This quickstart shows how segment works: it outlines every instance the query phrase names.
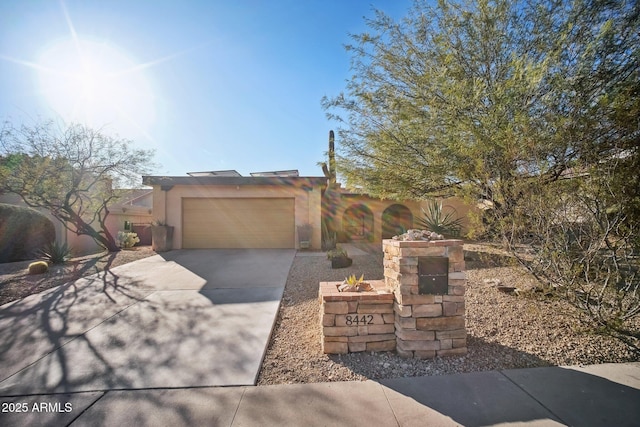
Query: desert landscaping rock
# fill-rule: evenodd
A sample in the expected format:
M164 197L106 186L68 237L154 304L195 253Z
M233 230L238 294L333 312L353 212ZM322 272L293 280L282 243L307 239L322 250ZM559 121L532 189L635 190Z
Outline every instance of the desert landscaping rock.
M393 240L408 241L439 240L443 240L444 238L442 235L434 232L430 232L427 230L422 230L412 229L407 231L407 232L397 236L393 236Z
M80 278L141 259L156 255L150 246L140 246L132 249L111 253L106 252L74 258L63 264L51 265L46 273L34 276L28 274L28 266L33 261L26 261L10 263L0 263L0 306L9 302L76 280Z
M329 261L320 257L296 257L288 278L279 314L258 381L258 385L397 378L532 367L578 365L638 361L626 347L616 340L587 332L574 316L574 312L567 303L527 291L536 288L537 282L521 268L504 256L491 245L464 244L467 271L466 304L467 354L462 356L437 357L431 360L406 359L393 352L361 352L348 354L328 355L322 353L321 336L320 307L318 299L318 284L322 281L340 281L350 274L364 274L366 280L383 279L382 252L364 256L353 256L353 266L340 271L332 270ZM523 290L518 294L503 294L495 286L487 285L486 279ZM458 330L440 339L451 339L452 354L460 340L465 340Z
M349 274L365 275L365 281L383 278L382 254L356 255L352 267L332 271L330 261L322 256L297 256L289 273L275 328L259 375L258 384L279 384L392 378L556 365L581 365L638 361L619 341L586 332L574 316L572 308L562 301L547 297L542 293L528 292L537 286L535 280L519 267L515 266L491 245L464 244L467 272L466 303L467 355L459 357L436 358L432 360L405 359L393 352L363 352L340 355L322 354L320 312L318 285L320 281L343 281ZM0 304L65 283L71 280L155 254L148 246L132 251L122 251L115 254L101 254L77 259L63 266L53 266L45 275L27 276L28 262L0 264ZM487 285L486 279L523 290L518 294L505 294L498 291L495 285ZM453 330L449 337L441 334L440 339L451 339L453 348L455 340L466 339ZM399 317L412 315L401 311Z

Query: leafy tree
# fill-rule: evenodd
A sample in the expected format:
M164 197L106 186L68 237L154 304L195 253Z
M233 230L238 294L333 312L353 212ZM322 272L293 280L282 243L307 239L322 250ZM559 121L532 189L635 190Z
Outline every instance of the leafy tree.
M455 194L490 207L484 215L485 224L514 250L523 243L531 244L533 257L520 256L521 262L539 278L567 297L600 331L621 339L638 349L637 317L640 312L639 266L640 192L640 9L637 1L579 0L492 0L450 2L441 0L435 6L417 0L405 19L397 22L380 12L367 22L372 32L355 35L347 50L352 53L352 76L343 94L322 100L329 116L341 122L338 165L349 186L361 187L370 194L391 198L428 198Z
M623 113L629 103L636 104L638 52L638 14L635 2L579 1L484 1L459 3L439 1L436 7L417 0L406 19L396 22L379 11L368 24L372 32L353 36L354 43L346 47L352 54L352 77L343 94L322 100L331 117L342 123L339 133L341 147L338 165L349 186L363 188L371 194L392 198L419 198L456 194L489 201L498 219L509 216L531 187L556 181L580 160L590 162L621 149L625 140L637 140L637 119L630 127Z
M523 265L547 287L547 292L565 299L576 308L580 319L599 333L615 337L640 354L640 330L638 320L640 313L640 223L631 219L624 210L618 209L615 202L618 159L613 159L570 180L560 181L532 192L520 203L512 221L514 231L505 242ZM524 243L529 250L525 253L518 250Z
M139 181L140 175L151 170L152 151L130 148L130 141L105 135L101 130L95 130L79 124L60 127L51 121L30 126L15 127L6 122L0 134L0 191L18 194L28 206L46 208L71 231L79 235L88 235L109 251L119 251L117 243L105 225L108 214L108 205L117 198L112 186L130 185Z

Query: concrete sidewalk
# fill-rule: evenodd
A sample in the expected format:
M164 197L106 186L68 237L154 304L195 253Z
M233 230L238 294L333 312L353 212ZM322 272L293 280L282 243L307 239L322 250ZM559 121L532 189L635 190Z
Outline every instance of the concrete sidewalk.
M0 425L15 426L63 425L82 426L118 426L127 425L150 426L334 426L463 426L518 425L536 426L559 425L586 426L637 426L640 419L640 363L630 363L561 368L557 367L509 370L428 377L402 378L379 381L324 383L268 386L216 387L108 391L68 394L20 396L0 398L2 408L10 408L9 403L21 405L27 412L0 412Z

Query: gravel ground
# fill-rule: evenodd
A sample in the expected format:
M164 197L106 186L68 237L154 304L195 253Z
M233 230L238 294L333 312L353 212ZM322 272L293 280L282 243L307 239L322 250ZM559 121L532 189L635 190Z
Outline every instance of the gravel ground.
M622 344L615 340L585 332L573 316L571 307L562 301L544 297L527 291L535 287L535 280L491 245L465 244L465 254L468 280L466 294L466 316L468 355L461 357L452 357L423 360L404 359L392 352L370 353L354 353L346 355L324 355L321 350L321 330L319 318L318 283L322 281L342 280L347 275L364 273L367 280L383 279L382 253L353 257L353 266L333 271L327 258L318 256L297 256L290 271L278 317L258 380L258 385L377 379L445 374L503 369L560 365L573 365L638 361ZM498 284L516 287L524 292L517 294L506 294L496 289Z
M0 305L61 285L85 276L98 273L108 269L157 254L148 246L140 246L132 249L111 253L106 252L74 258L62 265L52 265L47 273L36 275L28 275L28 266L32 261L26 261L10 263L0 263Z
M514 266L493 247L486 245L465 245L467 268L466 314L468 351L467 356L443 358L424 361L400 358L394 353L355 353L347 355L324 355L321 350L321 333L319 317L318 285L319 281L340 280L350 274L365 274L366 279L383 279L382 254L378 252L363 256L353 256L353 265L347 269L332 270L325 256L296 256L287 281L279 313L258 381L258 385L392 378L528 367L638 361L621 343L611 339L586 333L571 315L572 308L561 301L532 296L526 292L520 295L502 293L496 289L497 279L502 284L526 290L535 286L535 281L519 267ZM0 305L78 278L155 254L150 247L139 247L135 250L98 254L75 259L62 266L52 266L48 273L30 277L26 271L29 261L0 265Z

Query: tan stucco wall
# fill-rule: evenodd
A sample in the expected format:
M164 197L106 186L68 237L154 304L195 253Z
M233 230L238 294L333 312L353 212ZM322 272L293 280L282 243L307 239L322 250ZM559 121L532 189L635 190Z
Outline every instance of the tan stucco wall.
M133 224L151 224L152 220L152 215L145 215L121 214L112 212L107 219L107 227L110 232L114 233L114 237L118 231L124 231L124 224L126 220Z
M382 214L388 207L397 204L402 205L409 209L413 216L415 227L415 219L421 215L420 204L413 201L398 201L374 199L364 195L351 195L343 196L337 211L337 225L339 230L343 229L345 211L352 206L360 204L369 209L373 215L373 242L382 242Z
M108 217L106 222L108 230L113 234L114 238L117 236L118 231L124 231L125 221L129 221L133 224L146 224L150 225L153 219L151 213L140 213L132 212L132 209L129 209L125 212L118 212L112 211Z
M313 234L311 244L311 249L321 249L320 188L314 188L309 191L302 188L297 188L293 186L279 185L240 185L236 186L214 185L176 185L168 191L161 190L160 186L153 186L153 205L154 219L163 221L174 227L173 249L182 249L182 198L295 198L295 225L311 224L313 228ZM298 244L298 238L296 229L296 247Z
M413 228L420 228L417 223L417 219L423 216L422 209L426 209L429 201L404 201L384 200L372 198L365 195L351 195L342 195L341 201L336 213L338 229L342 230L345 211L352 206L360 204L368 208L373 213L373 242L382 242L382 213L389 207L396 204L404 206L410 210L413 216ZM454 208L458 217L463 217L463 234L467 228L469 221L467 217L470 207L458 198L450 198L442 200L444 209L450 208Z
M457 216L463 218L462 222L463 228L462 230L463 234L469 230L470 220L469 214L472 210L477 208L466 203L465 203L463 199L456 197L450 197L442 200L443 209L446 213L448 209L454 209ZM426 209L427 202L422 203Z

